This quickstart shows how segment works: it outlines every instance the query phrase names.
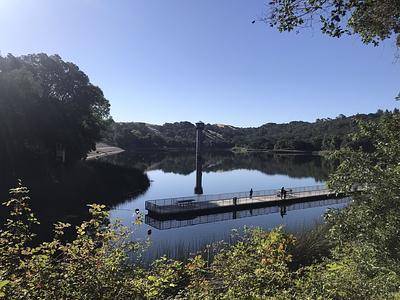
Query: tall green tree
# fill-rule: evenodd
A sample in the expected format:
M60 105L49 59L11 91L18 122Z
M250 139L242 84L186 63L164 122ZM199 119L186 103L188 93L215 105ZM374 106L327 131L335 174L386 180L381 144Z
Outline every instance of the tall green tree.
M17 57L10 55L0 58L0 150L3 156L9 159L16 158L23 154L28 154L51 160L55 159L56 147L64 149L66 153L66 160L72 162L85 157L88 151L94 149L95 143L100 137L100 133L110 120L109 111L110 105L100 88L90 83L88 76L73 63L65 62L57 55L49 56L45 54L33 54Z
M340 165L331 179L331 184L337 191L345 191L354 190L355 185L362 183L363 192L361 195L353 195L354 202L349 209L340 214L333 227L334 237L341 245L346 241L359 241L371 243L380 249L382 256L385 252L400 265L400 245L398 238L400 231L400 211L399 207L400 197L400 113L386 113L378 123L364 122L360 125L360 131L352 136L354 141L363 141L367 139L372 143L366 150L362 147L356 150L345 148L334 155L340 160Z

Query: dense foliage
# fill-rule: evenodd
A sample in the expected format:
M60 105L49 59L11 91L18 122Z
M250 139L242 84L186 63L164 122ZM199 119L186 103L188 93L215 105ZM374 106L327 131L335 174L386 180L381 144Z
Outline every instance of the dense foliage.
M334 37L339 37L345 34L358 34L364 43L372 43L377 46L380 41L394 36L397 40L397 46L400 46L400 2L397 0L271 0L269 3L270 11L263 20L272 26L276 26L281 31L290 31L299 27L308 27L316 24L320 27L322 32Z
M362 183L365 191L362 195L355 195L353 205L345 213L334 216L334 223L339 224L332 229L333 236L341 245L350 240L354 245L361 244L367 244L379 255L381 262L389 262L388 268L398 273L400 265L400 245L399 241L400 227L400 120L400 113L384 115L378 123L365 123L360 126L360 131L352 137L356 139L363 139L367 137L373 141L372 151L343 149L336 156L342 160L337 172L332 176L331 183L336 190L350 190L353 183Z
M0 57L0 162L4 162L18 164L23 157L27 157L31 160L41 159L51 162L55 160L56 150L65 151L65 159L70 162L78 160L86 156L87 152L93 149L109 118L109 102L105 99L101 90L89 82L89 78L75 65L64 61L57 55L49 56L45 54L33 54L19 57L12 56Z
M289 289L294 282L288 266L292 257L285 251L293 242L293 237L285 236L279 229L269 233L258 230L250 231L230 249L220 252L209 267L201 256L192 257L187 264L169 260L164 257L153 262L149 268L144 268L128 255L134 253L138 257L144 244L131 241L129 230L118 223L110 224L103 206L97 205L90 205L92 219L76 227L77 238L70 242L62 242L63 232L70 224L57 223L54 230L55 236L53 240L36 246L29 245L33 238L32 227L38 222L28 205L28 190L21 186L11 191L11 199L5 204L11 208L11 215L0 235L0 297L11 299L194 299L219 299L245 298L249 295L259 295L272 296L277 292Z
M361 114L348 117L341 115L334 119L318 119L314 123L298 121L282 124L268 123L256 128L240 128L227 125L209 124L205 125L203 146L209 150L237 148L239 149L286 150L317 151L324 150L334 150L346 145L357 147L360 146L347 139L346 135L357 130L356 120L373 120L386 112L378 111L377 113L365 115ZM114 123L105 135L105 140L110 143L115 144L125 149L156 149L187 148L194 149L195 141L195 125L189 122L178 122L174 123L167 123L161 126L143 123Z

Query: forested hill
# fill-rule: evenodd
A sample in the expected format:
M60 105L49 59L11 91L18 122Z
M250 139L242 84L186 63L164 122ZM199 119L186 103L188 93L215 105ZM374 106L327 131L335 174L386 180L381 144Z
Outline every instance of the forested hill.
M356 119L375 120L385 113L379 109L376 113L366 114L359 114L348 117L341 115L334 119L318 119L314 122L295 121L283 124L268 123L259 127L241 128L228 125L216 124L206 124L204 132L204 147L210 150L230 149L235 148L239 149L270 150L290 150L313 151L337 149L344 145L359 146L354 144L346 137L348 133L353 132L357 126ZM103 140L128 150L159 149L193 149L195 145L195 125L189 122L167 123L163 125L154 125L145 123L132 122L128 123L114 123L106 134Z

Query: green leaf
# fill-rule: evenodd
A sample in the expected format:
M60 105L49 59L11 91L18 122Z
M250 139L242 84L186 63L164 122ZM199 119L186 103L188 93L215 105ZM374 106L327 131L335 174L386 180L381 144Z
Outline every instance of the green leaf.
M6 280L4 281L0 281L0 289L4 288L7 284L9 284L10 281ZM1 298L5 297L5 293L1 291L0 292L0 298Z
M336 263L330 263L332 264L328 264L327 267L328 270L333 271L338 270L343 268L343 266Z
M3 281L0 281L0 288L2 288L8 284L10 282L7 280Z

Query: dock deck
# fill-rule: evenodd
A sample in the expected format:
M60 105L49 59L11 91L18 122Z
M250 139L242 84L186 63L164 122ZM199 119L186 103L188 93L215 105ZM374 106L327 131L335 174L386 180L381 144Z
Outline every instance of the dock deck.
M198 195L187 197L172 198L146 201L145 206L150 215L169 215L192 214L210 212L214 212L238 209L242 209L246 207L258 207L268 205L283 205L286 203L303 202L320 199L343 197L343 195L338 195L334 192L330 190L324 185L317 186L286 188L287 194L285 199L281 199L280 189L256 191L254 191L251 198L249 192L242 192L225 194L205 195Z

